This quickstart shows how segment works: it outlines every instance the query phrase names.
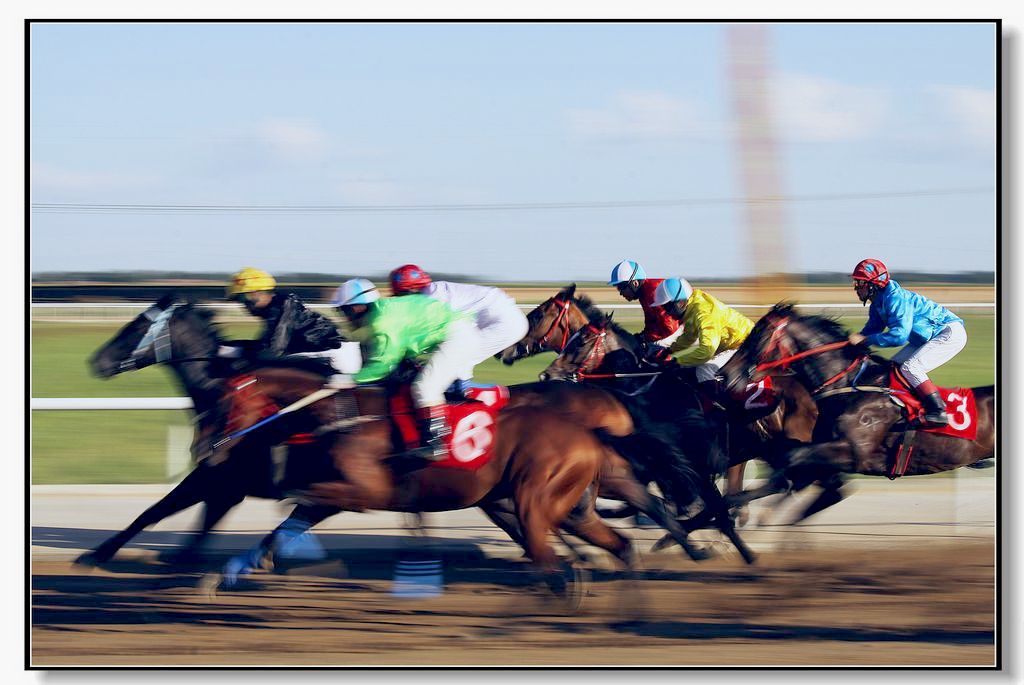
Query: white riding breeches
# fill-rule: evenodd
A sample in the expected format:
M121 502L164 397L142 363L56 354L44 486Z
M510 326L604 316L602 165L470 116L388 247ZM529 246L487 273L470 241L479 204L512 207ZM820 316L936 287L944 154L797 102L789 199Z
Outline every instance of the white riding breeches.
M513 301L509 301L510 303L501 316L478 328L480 347L478 354L469 359L460 374L458 379L467 381L473 378L473 370L475 366L523 339L529 330L529 324L526 317Z
M662 347L669 348L683 332L683 326L680 326L675 332L664 338L655 341L651 344Z
M696 378L698 382L713 381L718 374L722 366L735 354L736 350L730 349L719 353L703 364L696 367Z
M413 383L411 388L413 399L418 408L422 408L440 405L445 403L444 391L455 381L459 379L469 359L476 359L481 347L480 332L470 319L453 321L448 327L446 339L430 356L426 365Z
M915 388L929 379L927 373L950 360L964 348L967 342L967 334L962 322L957 321L946 325L935 337L921 345L908 345L901 349L891 360L898 365L901 372Z
M332 367L338 372L344 374L353 374L359 371L362 365L362 356L359 342L343 342L339 348L316 352L298 353L287 356L318 358L324 358L329 360Z

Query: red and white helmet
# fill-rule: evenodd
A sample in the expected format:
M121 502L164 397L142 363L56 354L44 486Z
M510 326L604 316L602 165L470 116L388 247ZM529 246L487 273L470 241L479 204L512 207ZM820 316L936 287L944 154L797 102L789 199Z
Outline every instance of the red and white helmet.
M431 284L432 280L430 275L414 264L407 264L394 269L390 274L389 280L391 284L391 288L394 295L400 295L412 293L417 293L421 291Z
M889 283L889 276L887 268L880 260L874 259L865 259L858 263L851 275L854 280L860 280L865 281L883 288Z

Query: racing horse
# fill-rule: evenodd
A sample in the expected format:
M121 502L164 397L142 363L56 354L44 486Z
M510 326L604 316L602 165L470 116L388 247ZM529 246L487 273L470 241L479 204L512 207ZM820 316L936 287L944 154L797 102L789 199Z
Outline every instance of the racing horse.
M731 390L769 375L789 374L810 392L820 410L811 443L789 450L767 486L738 497L739 502L787 489L798 490L816 482L824 489L795 520L799 521L843 499L843 474L883 475L893 478L903 475L923 475L974 465L995 455L995 386L972 387L961 395L944 390L944 399L958 401L952 412L957 426L965 429L974 424L975 435L966 439L921 426L905 415L898 389L890 384L895 377L893 364L862 346L850 345L845 328L834 319L817 315L798 315L792 304L780 303L759 321L743 344L721 370ZM974 413L969 412L968 393L973 397Z
M224 458L225 449L212 450L213 440L224 428L226 381L211 372L211 366L227 363L215 357L219 338L209 312L166 296L132 321L90 359L95 375L105 377L160 362L170 366L197 409L197 429L192 451L200 457L198 466L163 499L145 511L130 526L79 559L81 563L96 564L110 559L117 550L144 528L176 512L200 502L206 503L204 523L189 549L195 549L207 533L225 513L247 495L280 497L282 493L270 474L265 458L267 435L262 442L246 439L232 449L246 457ZM285 367L260 369L252 373L250 382L258 382L262 397L269 398L268 389L275 389L274 402L287 402L299 388L320 388L324 375ZM645 510L653 505L655 518L659 507L630 476L627 465L603 448L600 452L604 487ZM594 534L610 544L607 532L594 523L588 512L577 507L566 524L573 532L582 531L583 540ZM519 443L503 443L507 462L515 451L518 465L552 452L541 444L526 442L524 437ZM530 555L537 553L543 564L551 561L546 549L537 543L536 520L531 523L533 532L519 520L514 520ZM309 412L303 412L277 424L278 439L290 432L320 427L319 421L309 422ZM479 503L498 525L507 529L507 517L496 518L503 510L502 501L490 496ZM254 402L240 407L235 418L243 423L255 421L265 403ZM603 421L606 429L620 432L632 430L608 411L598 411L595 420ZM563 432L574 433L585 455L597 449L573 427ZM536 410L512 412L511 425L522 427L524 415L545 414ZM351 391L353 395L369 393L371 405L384 393L362 388ZM685 533L665 514L667 526L685 541ZM558 433L557 426L548 426L552 419L539 417L537 425L550 427L549 433ZM431 475L415 485L417 489L432 488ZM514 488L508 490L508 497L519 506ZM389 506L402 506L401 502L388 500ZM557 417L558 424L565 427L564 417ZM559 508L561 496L551 500ZM525 472L515 471L520 481ZM348 506L370 506L365 502ZM501 490L495 486L488 493Z
M524 338L495 357L507 365L526 357L549 351L561 354L572 337L593 321L602 321L605 315L585 296L576 294L576 284L570 284L532 310L528 315L529 329ZM817 410L808 393L798 384L782 378L776 380L777 391L782 400L774 411L763 417L751 429L757 434L755 439L746 430L739 433L753 439L743 441L748 453L745 458L738 456L726 472L728 496L737 496L743 489L743 475L746 462L753 457L767 458L782 439L791 441L806 442L810 440ZM643 354L639 352L624 357L613 353L608 363L624 373L648 370L639 368ZM604 387L629 386L644 382L618 379ZM745 520L746 513L741 504L739 508L739 521ZM636 344L626 343L629 349L636 349Z

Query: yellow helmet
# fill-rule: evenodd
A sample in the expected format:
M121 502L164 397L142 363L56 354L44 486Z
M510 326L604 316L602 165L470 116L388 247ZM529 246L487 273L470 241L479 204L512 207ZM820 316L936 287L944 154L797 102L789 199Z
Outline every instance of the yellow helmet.
M276 286L276 282L273 276L266 272L252 267L245 267L233 276L229 284L226 289L226 293L229 298L245 293L274 290Z

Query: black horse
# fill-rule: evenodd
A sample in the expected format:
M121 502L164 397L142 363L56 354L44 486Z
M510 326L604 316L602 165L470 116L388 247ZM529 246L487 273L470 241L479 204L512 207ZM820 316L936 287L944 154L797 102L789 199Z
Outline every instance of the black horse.
M843 474L894 475L895 462L902 456L899 472L903 475L930 474L975 464L994 455L995 427L994 386L972 388L977 409L977 436L974 440L920 430L920 426L908 422L888 387L892 363L862 347L847 344L847 332L839 322L823 316L797 314L792 304L778 304L757 323L750 335L722 369L728 387L736 388L767 375L780 374L791 375L811 392L820 410L811 444L792 449L767 485L737 498L741 502L790 488L798 490L816 482L825 489L796 520L800 520L842 500Z

